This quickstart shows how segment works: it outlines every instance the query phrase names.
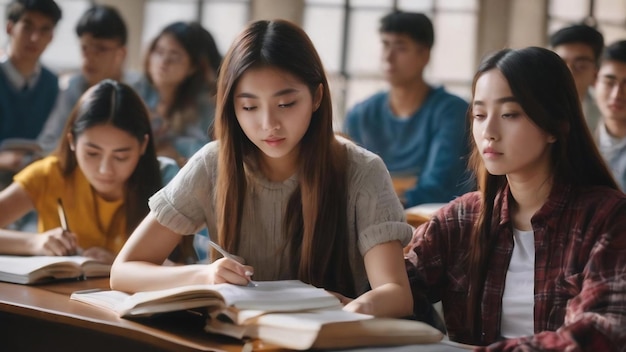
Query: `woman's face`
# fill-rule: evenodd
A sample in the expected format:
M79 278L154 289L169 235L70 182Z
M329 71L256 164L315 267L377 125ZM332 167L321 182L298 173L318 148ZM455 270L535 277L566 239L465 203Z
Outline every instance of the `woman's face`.
M234 92L234 109L238 121L243 131L250 140L260 149L265 165L274 165L276 169L294 169L297 164L300 142L308 128L314 111L319 107L322 94L320 86L316 93L316 98L312 96L308 86L295 76L282 70L270 67L248 69L240 78Z
M157 88L165 86L178 86L185 79L193 73L194 69L192 65L190 56L184 48L176 39L173 35L165 33L157 40L154 48L150 53L148 69L151 78Z
M474 140L489 173L496 175L500 175L529 177L544 172L549 172L550 162L550 145L556 139L538 127L526 114L512 93L507 81L500 71L495 68L483 74L476 83L472 105L473 120L472 127Z
M134 171L141 156L145 151L149 138L147 134L143 143L139 142L135 137L125 131L111 125L106 124L90 127L79 135L74 145L71 134L66 137L70 140L71 149L75 152L78 165L93 188L100 196L107 200L115 200L120 199L124 196L125 186L127 181Z

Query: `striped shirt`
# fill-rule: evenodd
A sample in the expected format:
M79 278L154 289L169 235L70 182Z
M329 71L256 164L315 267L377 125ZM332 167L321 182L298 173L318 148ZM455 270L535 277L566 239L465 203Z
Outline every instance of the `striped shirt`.
M481 308L482 324L481 341L476 341L471 337L466 314L469 283L466 262L468 243L473 226L479 215L481 194L477 192L466 194L443 208L427 223L415 230L413 238L407 249L407 267L416 299L442 300L446 325L450 338L456 341L481 345L494 344L483 350L496 351L564 350L571 351L622 351L626 345L626 197L623 193L603 187L591 187L579 189L563 185L555 185L546 203L531 219L535 240L534 335L503 341L500 332L503 294L507 271L513 250L513 231L509 212L510 194L507 188L495 198L494 217L492 224L492 235L498 239L489 262Z

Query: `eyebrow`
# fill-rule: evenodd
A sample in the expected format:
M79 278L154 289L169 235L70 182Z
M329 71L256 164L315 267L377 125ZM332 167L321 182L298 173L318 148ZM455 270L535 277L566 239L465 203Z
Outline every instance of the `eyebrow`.
M287 88L282 90L281 90L273 94L273 97L277 97L300 92L298 91L300 90L293 88ZM255 95L250 93L243 92L235 96L235 98L257 98L259 97Z
M501 103L499 104L510 102L518 103L518 101L515 97L511 96L507 96L509 97L504 97L496 99L495 102L496 103ZM483 101L478 100L474 100L473 103L473 105L477 105L481 106L485 105Z
M113 152L124 152L131 151L132 148L130 147L124 147L122 148L114 149ZM100 150L103 150L103 148L95 144L88 142L86 142L86 145L93 148Z

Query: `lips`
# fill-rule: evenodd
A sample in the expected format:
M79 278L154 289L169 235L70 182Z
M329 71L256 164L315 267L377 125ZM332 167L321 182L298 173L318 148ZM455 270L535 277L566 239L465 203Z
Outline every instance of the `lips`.
M500 152L495 149L496 148L490 147L488 147L483 150L483 155L487 156L491 155L492 156L502 155L503 153Z

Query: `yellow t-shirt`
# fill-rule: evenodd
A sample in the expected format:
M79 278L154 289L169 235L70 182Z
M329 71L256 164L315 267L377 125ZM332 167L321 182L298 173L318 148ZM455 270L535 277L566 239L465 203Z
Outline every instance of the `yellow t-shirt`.
M32 163L14 177L14 181L24 188L30 197L38 214L38 231L43 232L61 226L57 206L57 199L61 199L66 213L69 229L77 235L79 246L84 249L96 246L105 248L115 253L119 252L128 237L126 230L126 216L124 208L124 199L110 202L103 199L97 195L78 166L68 177L63 177L58 160L56 156L50 156Z

